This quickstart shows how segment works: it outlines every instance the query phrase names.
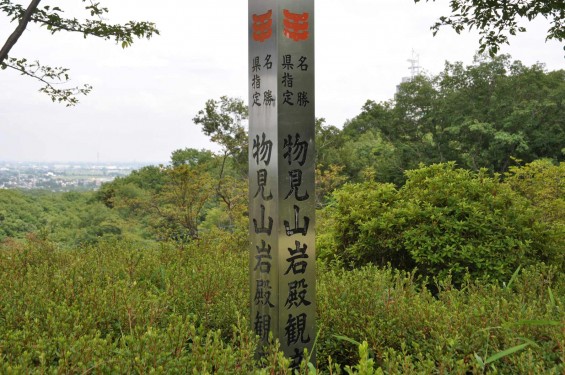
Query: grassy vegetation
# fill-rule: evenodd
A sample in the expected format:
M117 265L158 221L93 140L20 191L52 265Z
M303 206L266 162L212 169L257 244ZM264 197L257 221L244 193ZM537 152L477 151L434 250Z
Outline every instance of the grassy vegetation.
M33 235L23 242L4 241L0 248L0 373L12 374L45 373L220 373L288 373L289 362L272 346L266 359L260 364L254 357L257 343L248 323L249 300L247 256L242 246L222 232L215 232L181 249L169 244L141 247L125 241L103 242L89 247L63 248ZM403 374L453 373L560 374L565 370L565 320L563 316L565 281L562 274L547 265L518 270L506 284L485 284L467 280L462 288L455 290L449 280L416 280L414 274L369 266L350 271L319 262L317 368L318 373ZM433 296L425 283L435 283L439 292ZM303 364L300 373L312 373L313 368Z
M565 374L565 175L564 124L565 71L545 72L541 64L529 68L507 56L476 60L471 66L448 63L439 76L419 76L401 85L393 101L379 103L367 101L360 114L340 128L316 122L317 296L316 364L303 362L298 374ZM262 360L256 359L258 341L249 322L247 163L248 137L242 122L248 115L243 100L225 97L209 101L193 120L223 151L217 155L205 150L185 149L172 152L170 166L147 166L103 185L96 193L51 193L0 190L0 374L81 374L148 373L291 374L289 363L273 341Z
M462 170L451 164L432 165L408 172L406 184L401 187L370 181L329 189L319 213L318 252L316 364L304 362L297 371L302 374L563 374L565 370L565 280L563 264L565 165L539 161L511 170L504 178ZM195 183L213 178L201 167L182 164L178 167L145 169L107 185L98 194L0 191L0 374L219 373L291 374L290 365L274 341L260 361L256 357L258 343L248 319L250 304L247 227L243 181L224 178L220 191L203 198L191 193ZM177 196L198 197L197 203L178 204Z

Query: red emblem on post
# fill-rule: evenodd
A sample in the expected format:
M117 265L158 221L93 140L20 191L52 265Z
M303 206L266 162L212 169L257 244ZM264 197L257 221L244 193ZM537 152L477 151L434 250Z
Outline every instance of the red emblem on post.
M272 10L269 10L267 13L259 15L253 14L252 18L253 18L252 33L254 41L263 42L268 39L272 36Z
M303 41L309 39L309 26L308 21L309 17L309 13L293 13L286 9L285 8L283 12L284 16L284 36L295 41Z

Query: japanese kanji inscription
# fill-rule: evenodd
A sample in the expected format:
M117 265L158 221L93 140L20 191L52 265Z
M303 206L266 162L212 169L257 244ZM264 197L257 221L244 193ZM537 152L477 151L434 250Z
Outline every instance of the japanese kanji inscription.
M251 326L265 344L271 334L280 341L282 349L296 368L300 363L306 348L311 355L316 332L315 269L315 229L314 174L315 162L314 139L315 135L314 48L314 0L249 0L249 44L248 77L249 99L249 152L250 280Z

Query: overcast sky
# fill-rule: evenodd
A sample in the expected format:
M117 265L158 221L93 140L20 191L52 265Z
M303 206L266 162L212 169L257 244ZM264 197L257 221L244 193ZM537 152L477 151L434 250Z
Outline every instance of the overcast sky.
M31 25L9 55L23 57L50 65L70 68L74 84L90 83L94 86L94 91L73 108L51 102L46 95L38 93L39 84L10 70L0 71L0 161L130 161L154 163L167 162L173 150L186 147L215 149L192 120L208 99L216 99L223 95L247 99L247 11L248 3L243 0L161 1L136 0L106 1L101 2L110 8L109 21L150 20L157 24L162 34L150 40L136 41L132 47L124 50L112 42L59 33L52 36L44 29ZM411 0L316 0L316 116L326 118L327 123L341 127L347 119L355 117L366 100L384 101L392 98L397 84L410 73L408 60L414 50L424 71L434 75L441 71L445 61L471 63L478 46L478 35L468 32L458 35L449 29L443 29L434 38L429 28L440 15L448 14L447 0L416 4ZM548 23L542 21L525 24L529 32L511 39L511 45L501 51L529 65L542 61L550 71L565 68L562 44L544 41ZM82 17L78 0L42 1L44 5L56 3L71 16ZM16 25L0 14L0 44L4 42Z

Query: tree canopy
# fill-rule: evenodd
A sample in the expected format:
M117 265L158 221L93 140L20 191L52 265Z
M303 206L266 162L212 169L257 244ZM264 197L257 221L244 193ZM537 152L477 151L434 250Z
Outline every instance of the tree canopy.
M52 34L63 31L83 34L84 38L91 36L109 40L113 40L123 48L131 46L135 38L150 38L159 32L154 23L145 21L141 22L131 21L124 24L113 24L106 22L105 17L109 12L108 8L90 0L82 0L87 18L80 20L75 17L66 17L64 10L57 6L46 5L40 8L41 0L32 0L27 7L10 0L0 0L0 12L18 25L13 33L9 36L0 50L0 68L17 70L20 74L39 80L44 86L39 91L46 94L54 101L64 103L69 107L78 103L77 94L87 95L93 88L87 83L82 86L72 87L65 86L70 80L69 69L61 67L53 67L41 64L37 59L32 61L24 57L14 57L9 54L30 23L39 25Z
M419 163L429 164L440 162L455 161L459 166L477 171L484 167L493 172L504 173L517 159L527 163L540 158L547 158L557 161L564 161L565 129L563 101L565 97L565 70L547 72L540 63L529 67L504 55L493 58L478 55L472 65L466 66L459 62L445 64L444 70L436 76L421 75L400 85L394 100L380 103L369 101L363 106L360 114L345 124L334 149L320 150L324 154L319 160L326 164L341 164L353 179L361 177L361 172L368 168L376 172L378 181L402 184L404 180L404 171L418 167Z
M492 55L497 53L501 44L508 44L508 35L515 35L519 32L525 32L526 28L519 23L522 18L530 21L538 17L546 18L552 24L548 30L546 39L554 39L560 41L565 40L565 3L561 0L506 0L502 1L468 0L450 0L451 14L448 16L443 16L431 27L435 36L442 26L451 26L458 34L465 29L477 28L480 35L480 52L488 51ZM417 3L423 0L413 0Z

